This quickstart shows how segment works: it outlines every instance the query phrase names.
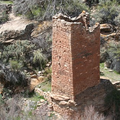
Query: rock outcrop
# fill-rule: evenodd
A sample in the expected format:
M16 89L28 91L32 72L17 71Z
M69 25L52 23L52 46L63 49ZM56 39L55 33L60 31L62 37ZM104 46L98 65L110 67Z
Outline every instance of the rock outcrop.
M34 28L34 24L32 23L30 22L32 21L28 21L20 17L16 17L15 19L11 20L6 23L1 25L0 28L0 37L2 41L4 41L12 39L21 39L26 40L24 39L29 39L33 28Z
M101 79L99 84L93 87L87 89L77 96L77 102L79 102L79 104L73 103L75 102L68 100L70 99L61 99L61 97L55 96L53 96L51 95L53 103L54 108L57 109L57 110L63 117L64 118L67 120L73 120L75 118L76 118L75 120L80 120L81 114L85 113L84 112L85 107L88 106L92 106L90 105L94 106L96 111L100 113L106 113L106 117L107 116L111 115L111 113L114 109L112 105L107 103L108 101L107 102L107 97L111 94L114 89L115 91L115 88L109 80ZM110 99L112 99L111 97ZM113 102L112 104L114 104Z
M46 58L51 58L51 53L52 49L51 45L52 47L52 22L50 21L42 21L44 22L40 22L33 30L31 34L31 41L39 48L43 48L41 49L45 52L43 53L48 57Z
M119 54L120 46L119 48L120 41L119 43L120 39L120 34L119 30L117 31L115 31L119 28L116 27L116 28L110 24L102 24L100 25L101 35L101 42L100 49L101 47L100 52L100 62L105 62L106 66L107 67L118 72L119 74L120 72L120 66L119 68L120 64L119 64L120 62Z
M34 90L34 88L42 82L44 81L44 77L42 76L38 76L40 77L35 77L31 78L29 88L30 86L30 91Z
M68 97L66 96L56 95L49 92L44 92L39 88L35 88L35 92L38 93L42 96L48 101L51 106L55 106L52 108L53 110L57 109L57 112L60 113L60 114L63 119L64 120L71 120L75 119L76 120L81 120L81 113L82 115L85 111L86 107L92 106L94 107L96 112L98 112L98 114L106 114L106 119L104 120L112 120L115 114L112 113L117 106L112 107L115 101L113 100L113 96L118 92L116 88L109 80L105 79L101 79L99 84L93 87L87 89L77 96L79 103L80 104L75 104L77 103L73 101ZM116 86L119 87L119 85L118 83L114 85L118 85ZM110 119L108 119L109 117L110 115ZM111 101L113 102L110 102Z
M100 31L103 32L113 32L113 26L110 24L100 24Z

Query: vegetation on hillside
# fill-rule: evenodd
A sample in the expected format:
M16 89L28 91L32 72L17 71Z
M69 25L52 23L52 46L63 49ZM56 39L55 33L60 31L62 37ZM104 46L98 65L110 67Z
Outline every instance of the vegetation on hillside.
M106 0L108 1L101 1L97 7L96 11L93 13L93 16L97 22L102 23L107 23L115 25L118 23L118 19L120 12L120 6L118 2L116 1L112 1Z
M0 49L1 53L0 55L1 61L0 59L1 65L1 69L0 73L4 75L5 80L6 80L10 81L14 83L18 83L23 85L22 82L23 80L25 83L25 77L22 76L26 76L24 70L34 69L43 70L47 61L47 59L45 55L43 55L42 50L36 49L36 45L31 42L27 40L22 40L24 41L17 40L12 44L5 46L1 43L3 46L4 47Z
M4 23L8 21L8 16L5 12L1 12L3 13L0 13L0 24Z
M13 12L17 15L24 16L30 20L36 20L41 22L34 25L35 28L37 32L30 35L30 39L26 40L15 39L12 43L8 43L0 38L0 82L5 84L2 94L0 92L0 106L3 110L0 109L0 115L2 115L3 119L13 119L20 120L24 118L21 117L25 117L24 119L37 119L30 110L27 115L21 109L20 105L16 105L16 101L14 101L13 106L6 104L6 98L2 99L6 92L8 98L13 96L14 92L11 92L11 90L15 91L15 90L18 86L22 86L22 90L23 89L30 84L30 72L37 74L37 71L45 77L45 81L38 86L45 92L51 90L51 69L50 65L47 65L51 59L52 28L50 24L47 27L47 22L42 22L45 20L51 20L53 15L57 13L62 13L71 17L77 16L84 10L90 12L90 23L98 22L102 24L110 24L114 28L112 32L116 33L116 34L120 32L120 0L87 0L83 2L80 0L21 0L14 0L8 1L4 0L0 2L0 4L13 4ZM112 40L105 41L101 36L101 40L102 41L105 42L105 45L101 42L101 53L105 58L104 62L109 66L107 70L103 69L105 68L104 63L101 63L101 72L104 72L100 75L105 75L108 77L109 74L114 75L110 78L117 78L118 81L120 70L120 40L119 36L116 42L115 36ZM105 120L105 117L95 112L94 108L91 105L89 108L85 108L85 112L81 119L88 119L89 115L92 120L97 118L101 120ZM113 91L113 95L108 96L109 101L113 103L114 102L116 106L120 104L118 102L120 98L119 92ZM0 25L9 20L9 12L4 11L0 12ZM46 108L47 104L40 109L40 116L44 112L47 112L42 108ZM30 99L41 99L44 97L38 96L34 96ZM117 76L115 71L111 74L109 68L117 71ZM49 115L51 116L46 116L50 119L52 119L53 114ZM104 35L108 35L107 31ZM29 92L22 94L29 94ZM13 114L12 118L11 117L11 113ZM115 63L117 63L118 67ZM9 89L7 89L8 87L9 85ZM36 108L36 106L33 107Z
M87 6L79 1L80 0L41 0L43 1L36 0L32 1L34 0L24 0L24 2L23 2L16 0L15 0L15 4L13 8L14 13L17 15L22 14L23 16L23 14L29 19L35 19L40 20L51 19L53 15L56 15L54 14L61 12L61 13L74 17L72 16L77 16L84 10L89 11L89 10L88 6Z

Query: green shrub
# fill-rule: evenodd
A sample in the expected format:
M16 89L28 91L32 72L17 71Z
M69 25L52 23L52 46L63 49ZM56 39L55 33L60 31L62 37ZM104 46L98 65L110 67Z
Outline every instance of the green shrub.
M120 14L117 16L116 16L114 20L116 26L117 25L119 28L120 26ZM120 28L118 29L119 31L120 29Z
M4 102L2 98L2 95L0 93L0 104L1 106Z
M5 13L7 12L2 12L2 14L0 14L0 24L2 24L8 21L8 14Z
M33 63L38 65L40 68L41 69L43 69L45 67L46 61L47 60L46 57L45 57L40 49L37 50L36 49L33 53L34 57L33 59Z
M5 4L13 4L13 1L9 0L1 0L0 3Z
M107 23L115 25L115 18L119 15L120 11L120 7L116 1L105 1L105 3L103 2L100 4L99 5L97 8L97 9L93 14L94 19L95 17L96 22L103 23Z
M17 41L12 44L8 45L9 46L4 46L2 50L1 48L1 59L2 65L0 65L1 74L4 76L4 79L6 83L7 81L13 84L14 85L25 85L25 86L29 84L29 76L27 76L25 72L23 72L27 67L28 69L29 60L30 62L30 57L34 56L33 55L32 52L34 47L36 46L29 41L25 40L26 41ZM6 67L7 66L9 67Z
M117 3L115 2L120 3L120 1L118 0L100 0L99 1L100 4L104 4L111 3L111 2L112 1L112 3Z
M31 9L29 9L23 14L27 17L26 18L31 20L35 17L34 16L32 12Z
M34 70L34 68L37 69L44 69L45 66L47 61L47 57L42 53L42 50L36 48L35 44L34 44L29 41L25 40L24 41L20 40L22 41L15 41L14 43L7 46L3 46L3 49L0 49L0 57L1 57L0 61L3 64L0 70L2 70L2 74L4 74L5 82L6 80L14 84L18 84L20 85L24 84L26 85L30 82L26 80L30 79L29 78L29 75L23 71L26 70L30 70L28 69Z
M106 51L108 55L106 62L108 68L109 67L111 69L112 69L117 72L120 73L120 42L117 42L117 43L113 41L111 41L110 43L109 41L108 48L107 46Z
M61 8L62 9L64 10L60 12L63 12L61 13L74 17L78 16L83 10L90 12L89 11L88 5L87 7L84 3L79 2L81 1L75 0L71 0L73 1L64 1L63 7L62 5ZM59 7L60 7L60 6L59 5Z
M44 12L46 11L39 6L35 6L37 5L33 6L32 5L31 10L32 14L35 20L36 19L37 20L38 19L43 16L44 16Z
M39 16L39 15L41 11L42 10L38 7L36 7L34 6L31 11L33 12L31 13L35 16Z
M108 50L107 48L108 52L109 53L113 54L113 57L118 59L119 61L120 55L120 42L116 44L115 42L110 42L109 45Z
M0 74L2 74L4 82L7 83L7 82L13 85L18 85L27 86L29 83L28 77L26 76L24 72L20 71L16 70L18 71L8 69L5 65L1 64L3 65L0 65Z
M24 62L27 62L25 59L28 54L32 52L32 49L36 46L30 42L31 41L25 40L23 41L17 41L14 43L10 45L6 46L4 46L3 50L4 48L4 50L1 55L2 59L5 59L7 63L10 59L14 60L18 60L19 61L20 60Z
M72 16L77 16L84 10L88 11L89 10L88 6L84 5L86 4L81 3L81 1L77 0L46 0L40 1L36 0L32 1L34 0L25 0L25 2L20 1L16 0L15 0L15 4L13 8L14 13L17 14L27 15L27 11L31 11L29 15L26 17L33 15L33 18L38 20L51 19L53 15L57 14L55 13L60 13L61 11L61 13L74 17Z
M52 78L51 74L52 76L52 68L50 67L51 68L46 68L44 74L45 77L45 81L51 81L51 76Z
M23 66L24 65L20 62L15 60L10 60L10 65L12 70L16 71L20 70Z

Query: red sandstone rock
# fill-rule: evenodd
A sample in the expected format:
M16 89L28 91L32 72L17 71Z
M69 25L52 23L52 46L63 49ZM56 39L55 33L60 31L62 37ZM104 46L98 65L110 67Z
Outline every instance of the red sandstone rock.
M66 101L70 100L70 98L65 96L61 96L56 94L51 94L51 98L52 98L58 101Z
M100 28L101 32L109 32L113 31L112 28L113 28L111 24L100 24Z

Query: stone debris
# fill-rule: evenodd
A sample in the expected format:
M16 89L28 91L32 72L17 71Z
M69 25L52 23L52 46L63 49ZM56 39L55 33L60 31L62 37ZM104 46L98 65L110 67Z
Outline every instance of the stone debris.
M55 94L51 94L51 98L52 98L58 101L66 101L70 100L70 98L66 96L57 95Z
M103 32L113 32L113 26L110 24L100 24L100 31Z
M35 75L34 77L33 75L30 81L30 86L29 84L30 88L30 91L34 90L36 86L43 82L44 80L44 76L39 76L39 77Z

